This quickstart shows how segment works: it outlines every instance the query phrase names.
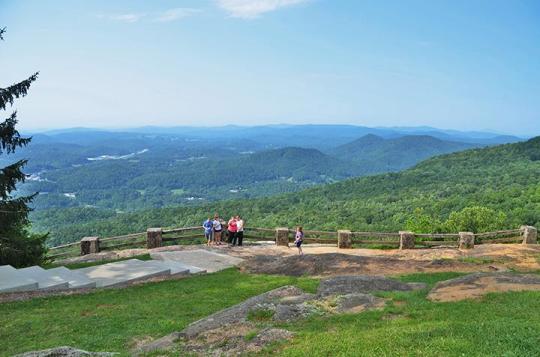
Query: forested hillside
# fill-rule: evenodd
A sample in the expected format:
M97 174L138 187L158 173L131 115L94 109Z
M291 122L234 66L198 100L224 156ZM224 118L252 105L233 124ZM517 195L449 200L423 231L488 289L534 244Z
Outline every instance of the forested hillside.
M432 136L424 135L409 135L396 138L386 139L382 137L370 134L353 141L337 147L329 152L330 154L342 159L347 159L362 168L364 174L371 174L398 171L408 168L425 159L434 156L482 146L483 145L460 142L442 140Z
M40 193L34 201L34 208L38 211L51 208L61 209L69 207L91 207L129 212L148 208L185 205L192 206L211 201L254 198L298 191L318 185L370 174L402 170L434 155L484 145L441 140L431 136L419 135L400 136L399 131L348 126L306 126L293 126L198 128L186 128L177 135L173 129L170 133L113 132L82 129L35 135L31 146L15 154L13 159L29 159L26 173L31 174L25 185L19 186L20 194ZM354 136L366 132L375 132L384 136Z
M462 211L468 207L481 206L472 213L482 213L488 228L515 228L522 224L540 225L540 136L526 142L469 150L428 159L412 168L398 173L391 173L353 179L317 187L300 192L259 199L217 202L196 207L157 208L131 213L120 214L113 211L93 208L77 208L37 212L33 215L34 229L51 232L51 244L79 240L82 236L93 235L105 236L131 232L142 231L151 226L180 226L198 224L210 213L218 212L225 216L238 213L244 215L248 225L269 227L302 225L309 229L341 229L395 231L412 226L418 229L438 231L453 229L460 230L459 216L466 220L470 211ZM462 215L453 213L461 211Z

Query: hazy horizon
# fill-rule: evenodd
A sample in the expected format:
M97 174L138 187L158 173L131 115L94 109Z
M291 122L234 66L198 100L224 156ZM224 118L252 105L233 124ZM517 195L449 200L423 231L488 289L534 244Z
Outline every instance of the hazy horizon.
M40 76L26 98L16 101L21 130L37 131L84 126L109 130L145 126L196 126L302 124L339 124L379 127L427 126L464 131L479 131L532 136L540 134L540 68L536 59L540 57L540 3L529 0L514 2L499 0L426 2L298 0L186 0L132 1L0 0L0 27L6 27L5 41L0 43L0 66L5 69L0 88L21 80L40 70Z

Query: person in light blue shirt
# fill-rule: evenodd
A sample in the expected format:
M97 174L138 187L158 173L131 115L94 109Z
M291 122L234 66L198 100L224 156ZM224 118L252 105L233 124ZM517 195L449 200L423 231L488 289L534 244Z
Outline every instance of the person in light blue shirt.
M213 227L213 221L209 216L206 221L203 222L203 225L205 237L207 241L207 245L209 246L214 242Z

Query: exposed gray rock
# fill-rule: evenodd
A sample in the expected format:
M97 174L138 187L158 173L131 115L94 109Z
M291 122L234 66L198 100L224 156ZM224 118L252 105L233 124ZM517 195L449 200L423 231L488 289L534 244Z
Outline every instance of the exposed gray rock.
M191 324L180 333L187 338L195 336L204 331L215 329L225 324L229 324L247 320L248 315L251 310L264 309L279 304L280 300L284 298L295 297L299 297L305 294L301 289L293 286L285 286L248 299L244 302L218 312Z
M378 291L407 291L425 288L427 285L420 283L406 283L384 277L385 276L339 276L326 279L321 281L318 290L318 295L322 296L337 295L341 295L353 293L368 293Z
M339 296L337 299L336 312L343 313L351 313L360 312L369 309L379 308L384 307L386 300L369 294L356 293Z
M245 337L261 326L250 319L256 319L258 310L265 313L260 316L264 326L272 322L284 322L304 318L313 314L356 312L383 307L386 300L366 293L373 291L390 291L394 290L405 291L424 288L426 284L414 283L404 283L378 276L343 276L322 280L317 294L309 294L294 286L284 286L251 298L239 304L220 311L200 320L194 322L181 331L169 335L140 347L134 353L145 353L153 351L171 349L178 346L181 339L184 352L204 355L232 355L247 350L253 351L257 350L258 343L264 344L277 339L289 338L293 335L289 331L269 328L260 331L248 345ZM268 310L272 314L265 314Z
M437 283L433 289L428 293L428 298L435 301L453 301L474 298L478 298L488 293L496 292L515 291L540 290L540 276L531 274L517 274L506 272L481 272L467 275Z
M27 352L13 357L90 357L98 357L114 356L119 353L105 352L90 352L82 350L67 346L60 347L44 350Z

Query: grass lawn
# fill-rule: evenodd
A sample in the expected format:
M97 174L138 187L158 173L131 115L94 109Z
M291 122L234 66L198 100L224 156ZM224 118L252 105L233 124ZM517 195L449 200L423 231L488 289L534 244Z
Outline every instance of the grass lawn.
M21 302L0 304L0 357L32 350L68 345L92 351L110 351L126 353L134 339L150 336L156 338L184 328L187 324L224 308L240 302L247 298L284 285L292 284L313 292L319 282L313 279L241 274L235 268L216 273L191 277L184 279L145 284L123 289L106 289L83 295L50 297Z
M482 300L447 303L432 303L425 299L427 290L422 291L378 294L393 299L384 310L327 317L317 317L282 325L297 334L293 340L277 347L278 354L288 356L382 356L411 355L434 356L484 356L488 355L521 356L540 355L540 292L529 292L492 294ZM93 351L116 351L126 353L132 341L146 336L157 337L182 329L189 323L220 309L242 301L249 297L285 284L293 284L313 293L318 283L315 279L243 274L233 268L222 272L178 280L147 284L119 290L100 290L88 295L46 298L23 302L0 304L0 355L5 356L20 352L64 345L70 345ZM455 273L406 275L400 280L426 282L431 286L438 281L459 276ZM269 350L263 354L273 353Z
M425 299L426 291L415 292L385 293L377 294L394 300L382 311L370 311L359 314L337 315L327 318L312 318L306 321L292 323L284 326L298 334L292 342L286 344L279 354L286 356L540 356L540 292L519 292L491 294L481 300L444 303L433 303ZM454 273L439 273L435 274L417 274L401 277L400 280L423 282L433 285L437 280L444 280L458 276Z

